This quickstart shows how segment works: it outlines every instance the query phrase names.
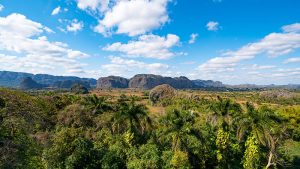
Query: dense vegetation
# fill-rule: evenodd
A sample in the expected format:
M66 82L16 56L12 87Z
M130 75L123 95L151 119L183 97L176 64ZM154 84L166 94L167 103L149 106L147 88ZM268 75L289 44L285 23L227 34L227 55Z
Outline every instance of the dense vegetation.
M102 97L91 94L80 95L76 94L47 92L37 93L26 93L19 91L4 89L0 89L0 168L89 168L146 168L150 169L161 168L218 168L222 169L231 168L300 168L300 113L299 98L293 99L280 104L280 99L276 97L276 102L266 103L267 99L261 99L255 94L249 97L250 101L240 102L237 98L244 94L236 93L228 93L224 94L213 93L210 98L197 95L179 94L172 99L168 98L151 104L147 97L139 96L128 96L121 94L117 97ZM158 114L151 111L148 106L163 106L163 111Z

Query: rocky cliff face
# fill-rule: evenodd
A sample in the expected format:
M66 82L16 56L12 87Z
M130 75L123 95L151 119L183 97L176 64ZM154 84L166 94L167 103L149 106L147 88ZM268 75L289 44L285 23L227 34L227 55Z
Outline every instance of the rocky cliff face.
M97 88L128 88L128 84L129 80L125 78L116 76L111 76L107 77L103 77L98 79L97 84Z
M129 88L130 88L151 89L158 85L167 84L175 88L180 89L194 88L196 87L192 81L191 81L187 78L182 76L180 77L173 78L169 77L165 77L157 75L147 74L138 74L131 78L129 82Z
M154 87L159 85L164 84L163 77L158 75L144 74L139 74L130 79L129 84L129 88L137 88L146 89L150 89Z
M45 87L46 87L46 85L40 84L35 81L30 77L27 77L23 79L20 84L20 89L26 90L35 89L41 89Z

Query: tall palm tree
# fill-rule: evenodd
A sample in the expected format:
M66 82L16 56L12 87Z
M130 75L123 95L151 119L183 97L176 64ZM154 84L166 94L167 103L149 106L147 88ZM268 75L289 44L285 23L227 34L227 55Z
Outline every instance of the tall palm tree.
M129 102L122 101L118 104L116 112L113 117L113 122L115 126L116 124L119 132L121 128L122 129L129 129L129 131L134 133L139 132L142 134L147 126L143 125L146 123L147 124L151 124L151 121L148 115L147 107L145 105L136 103L136 99L135 97L131 97L129 101Z
M168 140L171 142L173 151L180 150L186 150L189 140L188 138L193 137L199 139L201 138L198 131L194 128L195 118L195 114L192 113L187 111L180 111L176 109L173 110L169 112L168 112L166 116L165 116L160 119L160 123L163 125L162 129L163 129L161 138Z
M246 112L236 119L236 120L238 124L237 136L239 140L241 140L247 136L247 140L252 137L253 138L258 141L256 142L257 146L261 145L269 149L269 154L268 163L266 167L267 168L268 168L275 163L271 162L274 161L276 141L277 143L278 139L273 139L278 136L275 136L273 131L274 131L276 127L276 123L278 123L279 119L275 116L273 111L265 107L263 107L259 109L255 109L255 108L252 104L248 103L246 103ZM282 130L281 132L278 134L282 134Z
M222 129L226 130L230 129L228 127L232 125L233 119L236 115L241 114L242 110L239 104L234 102L229 99L224 99L218 96L217 99L217 101L211 104L209 108L211 110L211 114L207 117L209 117L208 120L212 125L218 128L222 128Z
M210 107L209 108L211 112L212 113L208 116L208 120L213 127L215 127L216 131L216 136L217 134L215 145L216 143L217 151L217 155L218 163L219 167L224 168L231 168L231 163L228 162L232 159L231 155L233 155L232 150L230 146L235 141L231 139L230 134L232 134L233 128L232 123L233 125L234 117L236 116L242 112L241 106L237 103L236 103L229 99L224 99L218 96L216 102L211 103Z
M237 136L239 140L243 139L245 135L253 134L258 140L262 145L270 147L274 145L274 141L271 134L272 120L273 119L275 119L273 112L269 109L264 108L260 109L255 109L253 105L247 101L246 106L246 112L242 114L238 117L236 119L238 125Z
M158 139L162 143L171 146L173 152L183 152L187 153L190 161L196 168L200 168L201 164L203 166L204 160L205 162L203 153L205 150L204 142L204 138L202 137L201 132L194 127L196 114L192 112L188 111L180 111L174 108L174 110L167 112L166 116L162 117L160 120L161 127L158 128L162 129L158 131Z
M94 94L94 95L86 97L85 100L87 107L93 111L91 112L95 115L104 113L104 112L112 109L112 108L107 101L107 98L103 97L98 97L98 96Z

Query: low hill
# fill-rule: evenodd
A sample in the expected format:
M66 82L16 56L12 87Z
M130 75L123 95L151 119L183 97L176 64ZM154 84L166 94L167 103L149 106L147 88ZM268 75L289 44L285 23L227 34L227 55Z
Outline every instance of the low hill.
M41 84L40 84L35 81L30 77L27 77L23 79L20 84L20 89L24 90L37 89L41 89L48 86Z

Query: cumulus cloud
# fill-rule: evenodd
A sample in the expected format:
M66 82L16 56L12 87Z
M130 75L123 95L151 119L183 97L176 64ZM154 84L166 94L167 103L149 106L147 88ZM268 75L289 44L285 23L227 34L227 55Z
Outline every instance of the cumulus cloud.
M206 26L207 28L207 30L211 31L215 31L219 30L219 23L214 21L209 21L211 22L208 22Z
M284 32L290 33L293 32L291 33L295 32L293 33L297 32L300 32L300 23L294 23L294 24L283 26L282 29Z
M251 59L255 57L260 54L266 54L270 57L275 57L286 54L290 53L296 49L300 47L300 34L294 33L271 33L258 42L248 44L236 51L224 52L222 56L213 58L204 63L198 67L199 70L212 73L217 72L230 71L234 70L234 68L239 62Z
M89 10L93 11L106 12L104 11L108 10L109 5L110 1L111 0L76 0L77 2L78 9L79 8L83 10Z
M99 20L99 24L94 28L94 31L102 34L107 36L113 33L122 34L127 34L130 36L134 36L146 33L152 30L160 27L167 22L169 19L167 11L167 4L170 0L122 0L118 1L105 13L103 18Z
M127 59L119 57L115 57L111 56L109 58L111 62L112 63L108 64L102 65L102 68L103 72L107 72L107 75L114 75L125 76L130 77L137 73L135 72L144 73L159 74L163 74L167 72L170 67L168 65L160 63L147 63L130 59Z
M13 35L23 37L29 37L37 35L45 31L51 33L49 32L53 32L52 30L44 26L39 23L29 20L23 15L15 13L13 13L6 17L0 17L0 24L1 34Z
M14 69L20 71L21 68L34 73L34 69L40 68L38 72L44 70L46 74L52 66L56 71L61 70L60 72L68 72L69 66L75 66L73 65L83 66L74 58L79 58L88 57L89 55L79 51L75 50L69 48L67 44L60 42L53 42L49 41L47 37L41 34L53 32L52 30L46 27L39 23L26 18L24 15L14 13L5 17L0 17L0 51L15 53L15 56L0 55L2 61L0 65L2 69L8 68L10 65L10 70ZM65 68L62 71L61 68Z
M53 10L51 14L52 16L55 15L59 14L61 11L61 7L59 6L54 9Z
M196 43L195 42L196 40L198 36L199 35L194 33L190 35L189 45L190 44Z
M133 56L150 58L163 59L167 59L175 55L177 55L169 50L178 44L180 40L178 36L172 34L168 34L166 37L162 37L155 35L143 35L139 37L136 41L130 41L126 44L123 44L119 42L111 44L103 48L103 50L115 52L120 52L125 54L129 56Z
M290 63L295 63L300 62L300 57L293 57L295 58L290 58L286 59L283 63L287 64Z
M82 21L78 21L77 19L73 19L71 23L68 25L67 26L67 31L71 32L75 32L79 31L83 29L84 25Z
M4 7L1 3L0 6L0 13L4 8Z

